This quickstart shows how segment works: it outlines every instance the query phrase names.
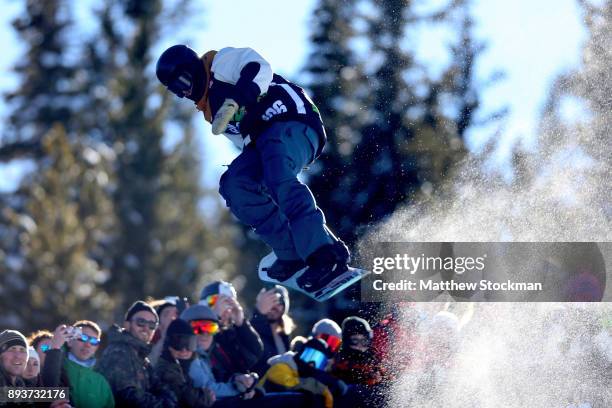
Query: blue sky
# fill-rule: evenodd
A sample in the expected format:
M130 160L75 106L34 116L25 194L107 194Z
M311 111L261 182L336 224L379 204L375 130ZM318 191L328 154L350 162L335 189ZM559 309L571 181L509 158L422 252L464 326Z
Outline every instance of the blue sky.
M476 19L476 36L487 43L488 47L478 65L478 75L483 82L493 71L502 70L507 74L505 78L483 94L485 110L489 112L506 105L510 108L510 115L503 124L502 138L506 147L518 137L533 142L538 118L550 84L556 75L580 64L581 57L580 50L585 38L585 32L575 0L480 0L474 2L473 12ZM305 62L309 49L308 41L309 23L316 0L261 0L207 1L203 7L203 20L189 26L189 36L195 40L191 44L198 52L230 46L250 46L267 58L278 73L295 78ZM215 185L223 168L236 155L236 151L225 137L211 135L209 126L199 121L199 133L203 135L205 165L203 179L207 185ZM10 65L19 57L21 50L10 25L11 18L20 10L21 2L1 1L4 10L0 18L0 42L14 45L3 49L3 57L0 61L0 91L5 92L16 85L9 73ZM408 39L418 44L418 58L432 67L432 73L438 72L446 62L444 51L448 41L448 31L427 29ZM0 190L13 189L24 167L22 162L8 166L0 166ZM471 131L467 144L475 150L494 134L495 128L485 127ZM164 46L184 41L184 32L168 39ZM6 118L4 103L0 100L0 117ZM79 14L87 13L84 2L80 4ZM421 2L428 5L447 2L438 0L434 2Z

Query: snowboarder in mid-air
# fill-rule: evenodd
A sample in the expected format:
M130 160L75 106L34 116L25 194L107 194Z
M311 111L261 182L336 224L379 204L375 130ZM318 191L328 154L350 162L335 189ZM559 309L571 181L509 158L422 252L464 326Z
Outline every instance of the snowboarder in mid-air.
M324 217L308 187L297 178L300 171L319 156L326 141L326 135L322 119L316 106L302 88L273 73L269 63L251 48L224 48L218 51L210 51L200 57L190 48L184 45L175 45L164 51L157 62L156 73L159 80L172 92L181 98L185 97L195 102L197 108L212 125L212 133L216 135L223 133L239 147L242 151L221 177L219 190L233 214L244 223L254 228L256 232L274 251L274 261L266 270L268 277L285 284L294 274L297 287L309 295L318 291L352 269L348 265L350 256L347 247L327 228ZM306 269L300 276L295 274Z

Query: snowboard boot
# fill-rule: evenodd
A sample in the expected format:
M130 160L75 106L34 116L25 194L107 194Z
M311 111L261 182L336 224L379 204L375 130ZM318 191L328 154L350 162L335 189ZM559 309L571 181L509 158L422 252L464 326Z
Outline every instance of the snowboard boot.
M300 287L308 292L314 292L326 286L337 277L344 273L348 270L348 263L350 260L350 254L347 247L340 240L332 244L328 244L321 247L316 250L307 258L306 262L308 269L297 279L297 283Z
M269 267L264 269L267 273L270 278L277 280L281 282L285 281L291 278L294 274L307 267L306 263L302 259L296 260L284 260L278 259Z

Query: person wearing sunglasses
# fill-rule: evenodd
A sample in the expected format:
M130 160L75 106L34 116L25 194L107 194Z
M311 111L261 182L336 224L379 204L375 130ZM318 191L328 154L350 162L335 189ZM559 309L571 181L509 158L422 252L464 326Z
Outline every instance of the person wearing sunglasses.
M219 380L213 371L213 366L216 361L213 352L218 346L216 339L220 332L220 327L217 314L207 305L198 304L189 307L181 314L180 318L188 322L196 338L196 351L197 357L190 366L189 375L196 387L205 387L213 391L219 404L224 403L236 402L236 398L249 399L254 396L253 388L256 382L256 376L235 371L226 381Z
M135 301L126 312L124 319L123 328L115 325L110 328L107 333L108 344L97 361L95 369L105 377L111 387L117 406L157 408L165 407L172 408L178 406L178 399L169 386L160 381L148 358L151 351L151 340L159 322L158 315L153 307L142 301Z
M187 45L174 45L163 52L157 61L156 74L161 83L176 96L192 100L212 127L212 133L216 135L224 134L243 151L221 176L219 191L229 208L240 221L253 228L260 238L272 248L278 259L268 270L268 276L283 282L305 267L310 267L298 279L297 284L306 291L315 292L348 270L350 255L347 246L328 229L322 212L309 189L298 177L302 169L317 159L326 143L326 133L318 108L302 88L274 73L269 63L253 49L228 47L207 52L201 57Z
M99 348L101 335L102 333L100 328L95 322L87 320L82 320L74 323L72 326L81 329L79 334L73 339L66 343L67 355L63 367L67 377L71 391L71 398L76 407L92 407L109 408L115 405L114 399L111 388L104 376L93 370L96 360L95 355Z
M41 372L44 365L46 357L46 353L50 348L51 341L53 337L53 333L47 330L39 330L30 334L27 339L29 345L33 347L39 356L40 362L40 366Z
M196 337L191 324L179 318L172 321L167 328L160 357L155 367L156 372L161 381L168 385L178 397L180 406L188 408L202 408L212 406L215 401L216 396L211 389L204 387L198 387L194 386L193 381L189 376L190 367L196 356L195 350L197 346Z
M263 344L257 332L245 317L243 309L238 300L236 291L231 283L223 281L216 281L207 285L202 289L199 304L209 307L215 314L219 324L219 332L215 337L215 346L211 349L210 354L215 366L215 374L220 381L227 382L236 373L245 373L253 370L263 352Z

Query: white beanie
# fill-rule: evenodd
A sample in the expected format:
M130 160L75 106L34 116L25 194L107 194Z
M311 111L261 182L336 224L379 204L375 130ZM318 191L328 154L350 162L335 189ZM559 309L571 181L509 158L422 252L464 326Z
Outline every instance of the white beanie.
M40 365L40 359L39 355L35 349L31 346L29 346L28 349L28 360L32 359L32 358L36 359L39 363Z
M342 332L340 326L334 321L330 319L325 318L325 319L320 320L313 326L312 331L312 335L316 337L317 335L324 334L332 335L341 338L342 336Z

